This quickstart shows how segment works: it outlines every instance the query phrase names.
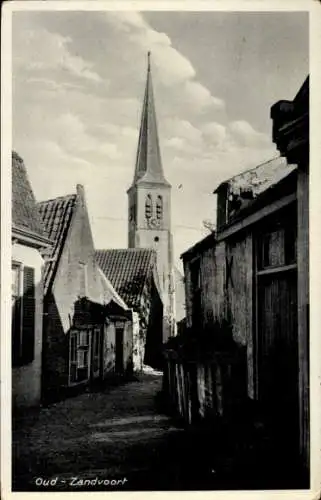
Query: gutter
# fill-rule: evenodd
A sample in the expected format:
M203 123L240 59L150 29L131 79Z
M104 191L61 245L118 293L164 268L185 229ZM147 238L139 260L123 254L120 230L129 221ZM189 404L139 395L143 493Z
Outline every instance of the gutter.
M17 241L28 245L35 248L47 248L53 245L53 241L37 233L26 228L19 227L13 224L12 227L12 239Z

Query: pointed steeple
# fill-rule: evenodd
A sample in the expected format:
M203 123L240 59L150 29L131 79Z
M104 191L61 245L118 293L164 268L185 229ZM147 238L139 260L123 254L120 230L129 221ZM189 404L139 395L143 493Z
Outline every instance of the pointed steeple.
M155 183L170 186L164 176L161 158L158 135L156 114L154 100L150 59L150 52L148 52L147 78L142 111L139 138L137 151L135 171L133 184L145 182Z

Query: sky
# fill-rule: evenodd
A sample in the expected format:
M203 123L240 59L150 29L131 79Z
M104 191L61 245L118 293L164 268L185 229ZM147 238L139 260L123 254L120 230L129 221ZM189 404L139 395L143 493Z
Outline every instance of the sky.
M279 99L293 99L309 72L308 14L301 12L205 12L65 11L61 12L21 11L13 14L12 36L13 92L13 147L24 160L35 195L39 201L75 192L77 183L83 184L96 248L123 248L127 246L127 191L133 177L143 95L146 78L147 53L150 49L155 100L161 151L165 175L172 185L172 226L175 260L180 268L180 254L207 234L203 220L216 221L216 198L212 193L220 182L272 158L278 154L271 138L270 107Z

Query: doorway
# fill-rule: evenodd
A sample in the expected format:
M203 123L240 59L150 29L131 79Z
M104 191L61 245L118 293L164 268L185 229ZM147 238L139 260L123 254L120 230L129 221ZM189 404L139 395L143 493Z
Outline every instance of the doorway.
M256 327L256 351L257 383L258 397L266 414L275 427L283 443L298 450L299 438L299 399L298 376L299 369L298 354L297 295L296 236L295 226L297 218L293 217L266 228L265 233L260 235L257 248L256 291Z
M96 327L93 329L92 336L91 361L91 380L99 378L101 371L101 337L102 339L101 331L101 327Z
M116 342L115 349L115 370L118 375L123 374L124 370L124 324L120 322L116 324L115 337L115 344Z

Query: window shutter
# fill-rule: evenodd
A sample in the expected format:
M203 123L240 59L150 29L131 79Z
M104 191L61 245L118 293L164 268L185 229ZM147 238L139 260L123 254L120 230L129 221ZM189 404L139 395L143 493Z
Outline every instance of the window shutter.
M23 363L27 363L32 362L34 358L35 336L35 279L34 277L35 273L33 268L29 267L24 267L23 280L23 296L22 305L23 309L22 316L22 359Z
M21 348L21 322L20 324L21 318L21 298L17 297L12 305L12 360L13 366L18 366L20 362Z

